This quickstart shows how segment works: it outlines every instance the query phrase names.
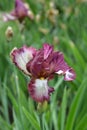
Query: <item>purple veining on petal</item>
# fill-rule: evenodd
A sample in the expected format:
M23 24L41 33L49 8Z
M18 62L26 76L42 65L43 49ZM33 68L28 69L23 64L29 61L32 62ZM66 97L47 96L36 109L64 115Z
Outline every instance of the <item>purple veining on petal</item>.
M59 72L57 71L62 70L64 73L69 67L64 60L63 54L60 52L56 52L53 59L55 64L55 72Z
M32 62L28 62L27 66L27 70L31 73L32 73L32 76L38 78L39 78L41 74L43 69L42 70L43 63L42 65L43 59L43 53L42 55L43 52L38 51L35 56L31 61Z
M41 49L37 50L35 48L23 46L22 48L18 49L17 48L12 51L11 54L12 59L16 66L27 74L29 75L30 73L31 77L31 80L28 86L28 89L31 96L34 100L38 102L42 102L46 100L48 101L50 99L50 95L54 90L55 89L48 86L48 81L54 77L55 73L59 75L63 75L64 76L64 80L69 81L71 81L75 79L76 77L76 75L73 69L65 62L64 57L62 53L62 52L57 51L57 52L54 51L52 46L46 43L45 43Z
M31 74L32 72L33 77L36 78L44 77L45 78L50 77L50 75L52 75L55 71L55 67L56 63L53 64L53 66L50 64L52 60L53 63L53 56L54 52L53 51L53 47L52 46L48 44L44 44L43 48L39 50L38 51L35 56L31 61L31 63L30 61L27 65L27 69ZM48 55L46 56L45 57L46 54ZM47 52L46 50L47 48ZM48 52L48 54L46 53Z
M32 61L27 64L27 69L31 74L32 72L33 77L36 78L44 77L45 78L50 77L50 75L54 75L52 74L56 73L60 75L63 74L61 75L65 75L65 72L70 68L64 60L64 57L62 53L60 52L54 52L52 46L48 45L50 44L46 44L44 45L44 49L42 49L40 49L32 60ZM47 58L46 56L44 60L44 54L45 52L46 55L47 51L44 52L44 50L45 49L47 48L48 52Z
M59 57L57 61L57 62L56 66L57 64L56 68L56 72L54 73L57 73L59 75L64 75L64 80L69 81L71 81L75 79L76 77L75 73L73 69L67 65L67 64L64 60L64 58L62 52L61 54L60 52Z
M48 56L52 53L53 49L53 46L46 43L43 45L44 53L44 60L48 58Z
M50 73L49 68L50 70L49 66L50 68L49 63L50 62L45 61L44 58L44 52L42 49L38 51L35 56L27 65L27 69L31 74L32 72L32 76L35 78L36 78L45 77L43 78L49 77Z

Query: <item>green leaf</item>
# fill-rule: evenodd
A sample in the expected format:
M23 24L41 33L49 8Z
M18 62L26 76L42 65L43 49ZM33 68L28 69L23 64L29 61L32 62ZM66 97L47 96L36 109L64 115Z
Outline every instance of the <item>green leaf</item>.
M37 130L40 130L40 126L33 116L23 107L23 111L27 119L28 119L32 126L33 127Z
M6 90L6 86L4 84L3 87L1 90L1 95L0 93L1 97L1 99L3 108L2 112L3 110L3 114L7 122L10 123L9 119L8 108L8 103Z
M74 126L75 119L79 108L82 100L84 96L84 92L85 92L87 85L86 87L87 79L85 78L77 92L76 96L75 96L70 108L69 114L67 119L66 126L65 130L72 130Z
M23 124L21 124L21 122L17 115L16 114L14 110L13 111L14 124L15 129L18 130L20 129L23 130Z
M52 95L52 98L51 109L54 109L55 104L56 102L55 103L58 92L58 90L63 81L63 77L61 77L57 82L54 87L55 91L55 93L56 94Z
M11 124L10 124L7 122L0 116L0 130L3 129L8 130L12 130L12 128Z
M64 130L65 126L65 120L66 112L67 100L67 96L66 89L65 87L64 92L61 106L60 115L60 130Z
M84 69L85 65L86 65L84 60L78 49L72 41L71 40L69 44L73 52L74 56L75 56L77 61L80 63L82 68ZM78 58L77 59L77 57L78 57Z
M12 94L9 88L7 88L8 96L10 99L17 113L19 112L18 107L18 106L17 102L15 98Z
M75 130L86 130L87 128L87 114L85 115L84 116L81 120L80 122L79 120L79 122L76 126Z

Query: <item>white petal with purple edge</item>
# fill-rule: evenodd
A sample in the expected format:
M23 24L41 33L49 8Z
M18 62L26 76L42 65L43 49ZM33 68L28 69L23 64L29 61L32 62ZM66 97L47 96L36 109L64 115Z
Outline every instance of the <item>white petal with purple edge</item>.
M75 79L76 77L75 73L72 68L67 69L66 71L60 70L55 73L59 75L64 75L64 80L67 81L71 81Z
M65 73L64 80L69 81L70 81L74 80L76 76L74 71L71 69L67 70Z
M38 98L44 98L44 97L48 98L48 89L47 80L46 79L44 80L36 79L35 84L35 96Z
M19 49L15 48L12 50L11 54L10 54L12 59L16 66L20 69L25 73L29 75L29 73L26 68L26 64L33 58L33 49L29 48L25 46L23 46L23 47Z

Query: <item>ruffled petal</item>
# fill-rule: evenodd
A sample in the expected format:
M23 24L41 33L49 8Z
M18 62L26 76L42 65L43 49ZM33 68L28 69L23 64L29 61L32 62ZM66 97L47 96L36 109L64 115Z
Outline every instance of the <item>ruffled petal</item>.
M28 72L26 68L26 64L32 59L36 52L36 49L32 47L29 48L25 46L23 46L23 47L19 49L15 48L11 51L11 55L10 53L13 63L15 63L16 66L20 69L26 74L30 75L30 73Z
M57 72L56 73L60 75L64 75L64 80L67 81L71 81L75 79L76 77L76 75L73 69L72 68L68 68L66 71L60 70Z
M50 93L51 93L55 90L53 88L49 87L47 83L47 79L42 79L44 80L38 79L34 80L31 80L31 81L28 86L29 93L34 100L38 102L44 102L46 99L48 101L50 97Z
M54 54L53 59L51 65L52 63L54 67L55 65L55 72L60 75L63 74L70 68L64 60L64 57L62 53L61 52L57 52L55 53Z
M2 16L3 21L6 22L12 20L16 20L17 18L17 17L9 13L4 14L6 13L4 13Z
M48 58L48 57L53 51L53 46L46 43L43 45L44 53L44 60Z
M64 79L66 81L71 81L75 79L76 77L76 75L73 69L71 68L69 69L65 72Z
M76 77L76 75L73 69L67 65L68 64L64 61L64 57L62 53L60 52L58 55L55 67L55 72L56 70L55 74L56 73L59 75L64 75L64 80L69 81L71 81L75 79Z
M50 73L50 60L52 59L52 55L51 54L53 50L53 47L52 46L47 44L46 42L43 46L43 48L37 51L37 53L33 59L32 61L27 64L27 69L31 74L32 72L32 74L34 78L38 78L42 77L46 78L50 76L51 72L53 72L52 70Z
M29 62L28 62L27 66L26 66L28 71L31 73L33 74L31 75L35 78L38 78L43 77L43 69L44 71L43 64L43 52L41 51L37 51L37 52L34 58Z

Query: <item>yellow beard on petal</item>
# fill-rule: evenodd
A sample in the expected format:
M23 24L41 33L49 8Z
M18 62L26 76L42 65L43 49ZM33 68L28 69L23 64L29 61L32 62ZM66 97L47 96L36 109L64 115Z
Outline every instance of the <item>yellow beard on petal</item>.
M44 80L44 77L39 78L42 80Z

